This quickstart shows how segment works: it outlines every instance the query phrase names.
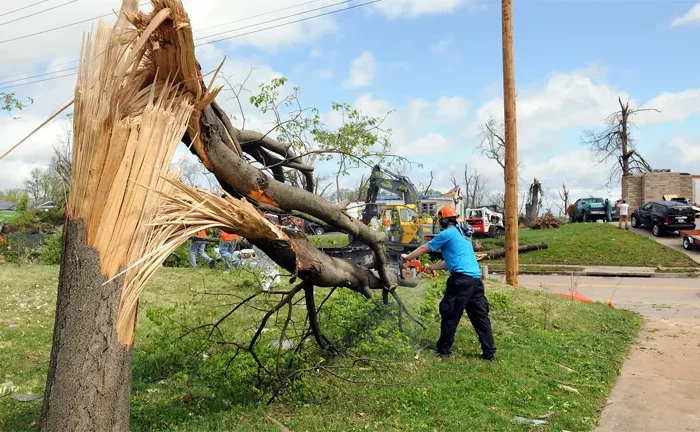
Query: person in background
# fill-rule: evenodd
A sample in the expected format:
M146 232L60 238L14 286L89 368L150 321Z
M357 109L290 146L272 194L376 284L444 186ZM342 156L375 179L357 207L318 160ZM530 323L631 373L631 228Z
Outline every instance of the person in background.
M619 229L622 229L623 223L626 230L628 230L629 229L628 224L628 218L629 206L626 202L626 200L622 200L621 204L619 206L619 214L620 216L618 226Z
M606 221L608 222L612 222L612 202L607 198L606 198L604 203L605 207Z
M481 270L477 262L472 244L468 239L468 236L457 221L458 215L452 206L444 206L438 213L438 222L442 230L434 239L410 253L400 256L405 260L413 260L431 251L436 252L440 250L445 262L428 266L425 271L446 269L450 272L445 293L439 307L439 311L442 319L440 336L437 342L437 352L442 358L450 355L457 327L465 310L477 334L482 350L482 358L491 361L496 360L495 354L496 350L489 315L489 306L481 276Z
M232 265L238 267L240 260L235 254L235 253L240 237L235 234L229 234L220 229L219 238L220 239L219 246L219 253L223 259L226 271L230 271L232 266Z
M216 262L216 261L207 255L205 250L207 242L211 241L207 236L206 230L200 230L196 235L191 238L191 243L189 253L190 260L190 264L192 268L197 268L197 255L211 268L213 268Z

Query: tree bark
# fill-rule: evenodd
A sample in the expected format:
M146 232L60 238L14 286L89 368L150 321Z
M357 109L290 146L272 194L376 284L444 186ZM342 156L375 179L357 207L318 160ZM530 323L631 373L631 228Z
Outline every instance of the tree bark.
M545 242L540 244L530 245L525 245L519 246L518 250L518 254L540 250L549 248ZM492 260L501 259L505 257L506 253L506 249L497 249L486 252L486 259Z
M365 269L340 260L330 258L307 242L299 239L291 242L265 242L256 245L282 267L318 286L338 286L347 287L370 297L372 289L396 287L396 279L388 270L384 243L382 237L367 226L349 216L340 208L306 190L293 187L270 178L249 163L235 150L239 147L252 145L237 142L238 137L248 136L246 131L239 131L234 128L229 130L213 104L203 110L201 117L192 124L183 140L187 143L192 141L192 135L196 133L203 144L202 148L191 148L217 178L225 190L235 196L243 196L264 205L288 212L298 211L323 221L365 242L375 254L375 268L378 274L378 278Z
M122 277L104 285L107 279L101 274L98 253L94 248L87 246L85 226L82 220L66 219L64 242L59 280L52 350L39 427L39 431L129 431L129 404L131 385L131 352L119 344L116 329L116 318L121 290Z

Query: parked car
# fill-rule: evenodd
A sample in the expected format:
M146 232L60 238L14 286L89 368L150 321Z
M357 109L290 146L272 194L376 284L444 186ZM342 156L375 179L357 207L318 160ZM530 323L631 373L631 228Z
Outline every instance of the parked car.
M694 211L690 205L681 202L673 201L653 201L647 203L640 208L635 209L631 217L631 223L632 227L637 228L644 226L650 228L655 236L661 236L666 232L670 232L684 230L694 230L696 226L695 221L695 215Z
M577 200L573 205L573 214L571 215L571 222L584 222L595 221L601 219L605 219L606 215L605 210L605 200L602 198L597 198L592 197L588 198L582 198ZM611 215L615 215L615 203L611 201Z
M306 222L305 231L310 234L321 235L329 233L343 232L336 228L329 225L322 225L311 222Z

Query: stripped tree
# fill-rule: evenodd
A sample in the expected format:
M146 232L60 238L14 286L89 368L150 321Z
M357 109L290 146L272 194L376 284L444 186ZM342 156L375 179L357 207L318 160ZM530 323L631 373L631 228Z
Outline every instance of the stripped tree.
M582 139L582 143L591 150L597 159L599 164L607 164L613 161L605 187L619 181L620 177L636 173L643 173L651 171L650 165L637 151L630 131L634 126L634 117L639 113L651 111L659 113L660 111L652 108L630 107L629 102L624 102L618 97L620 110L609 115L605 120L606 127L602 131L586 130Z
M496 162L503 171L504 186L505 184L505 130L503 122L491 115L485 123L481 127L480 140L477 146L477 151L483 156ZM520 161L518 164L518 173L519 177L523 166Z
M525 215L528 226L529 225L535 222L539 215L539 211L543 200L544 191L541 183L535 178L529 188L525 208Z
M573 216L569 214L570 193L563 180L562 185L562 189L557 191L560 199L562 203L561 205L557 204L560 210L560 216L564 215Z

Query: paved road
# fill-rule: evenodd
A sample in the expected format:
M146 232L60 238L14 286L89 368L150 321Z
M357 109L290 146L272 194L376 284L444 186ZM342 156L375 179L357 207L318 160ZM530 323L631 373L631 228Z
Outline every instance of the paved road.
M640 334L638 344L633 347L603 412L597 432L623 432L652 431L659 432L700 431L700 375L697 370L700 357L700 279L606 278L584 277L578 279L578 290L592 300L603 301L612 296L612 301L615 307L633 310L643 314L647 320ZM520 284L529 288L539 288L541 282L556 292L567 292L571 284L571 278L562 276L529 276L521 275Z
M577 290L592 300L604 302L612 296L612 302L615 307L632 310L644 315L657 316L663 318L679 318L700 319L700 279L631 278L589 277L579 277ZM521 275L519 279L520 284L528 288L539 288L541 282L555 292L567 293L572 282L570 276Z
M700 263L700 250L696 250L686 251L682 246L682 241L678 233L668 233L661 237L656 237L652 234L650 229L644 228L635 229L630 226L630 230L638 234L655 240L659 243L680 251L687 255L696 262ZM700 228L700 219L696 219L696 224L699 230ZM611 224L617 225L617 222L611 222Z

